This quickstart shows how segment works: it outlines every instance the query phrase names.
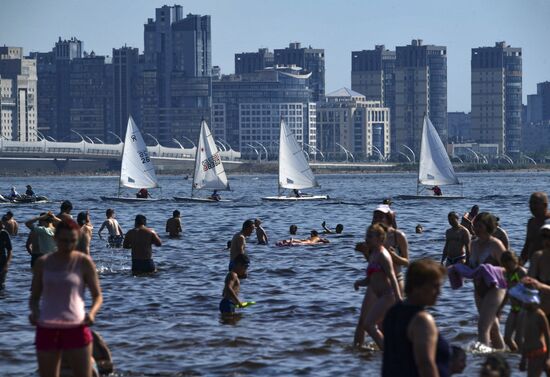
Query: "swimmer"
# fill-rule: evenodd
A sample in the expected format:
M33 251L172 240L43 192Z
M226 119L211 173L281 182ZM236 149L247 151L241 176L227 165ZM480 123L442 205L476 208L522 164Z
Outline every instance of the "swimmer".
M249 219L244 222L240 231L234 235L231 241L229 269L231 272L233 260L238 256L242 254L246 254L246 238L251 235L255 228L254 221Z
M68 200L64 200L66 201L63 201L60 207L60 212L56 217L60 219L61 221L65 221L72 220L72 217L71 212L73 208L73 207L72 203Z
M93 227L91 223L90 218L89 212L80 212L77 217L77 222L80 227L79 239L75 249L84 253L90 256L90 247L93 231Z
M256 233L258 244L263 245L267 245L268 243L268 238L266 233L263 227L261 226L262 222L258 217L254 221L255 225Z
M132 273L135 275L139 274L156 272L156 268L152 256L152 245L159 247L163 244L155 231L145 226L147 222L145 215L138 214L135 219L135 227L127 232L124 238L123 248L127 249L131 249L132 257Z
M323 234L342 234L344 227L342 224L337 224L337 225L334 231L328 228L325 221L323 221L323 223L321 225L323 229Z
M415 233L418 234L422 234L423 232L423 226L421 224L417 224L415 228Z
M307 245L314 245L322 243L325 244L331 242L327 239L323 238L321 238L316 230L312 230L310 233L310 237L307 238L302 240L288 239L290 240L284 240L277 242L277 246L286 246Z
M520 322L521 302L512 297L509 297L511 307L505 326L505 330L504 339L505 343L513 353L518 351L518 344L520 344ZM519 283L527 274L526 269L519 265L519 261L514 253L506 250L501 257L501 263L505 270L505 276L508 286L508 291Z
M441 264L445 263L448 266L458 263L467 263L470 255L470 234L466 228L459 224L459 216L454 212L450 212L448 215L448 222L451 227L445 233L446 240L441 259Z
M115 217L115 211L110 208L106 210L106 215L107 219L102 224L98 232L100 239L103 239L101 233L103 229L107 228L109 234L108 241L110 247L116 248L120 248L122 243L123 237L123 231Z
M549 358L548 349L550 346L550 329L548 321L544 313L540 308L540 300L538 291L531 286L517 285L514 297L522 302L523 312L522 330L523 338L521 346L521 353L522 355L519 367L520 371L527 371L527 376L532 377L540 376L544 371L548 370L548 364Z
M240 279L243 279L247 277L247 272L250 262L248 257L244 254L240 254L233 260L233 264L228 274L226 275L223 293L223 297L219 305L219 309L222 315L233 315L236 307L240 307L242 303L239 298L240 288Z
M169 235L169 238L179 238L182 232L181 218L180 211L174 209L173 213L172 218L168 219L166 223L166 231Z
M298 230L298 228L295 224L291 224L293 225L290 225L289 230L290 235L296 235Z
M14 218L14 214L10 211L8 211L2 218L2 222L4 226L4 230L9 233L10 236L15 236L18 234L19 226L17 222Z
M543 192L535 192L530 197L529 204L530 210L533 216L530 218L527 224L526 239L523 248L521 252L520 261L522 265L526 263L530 260L534 252L542 249L542 239L539 232L541 228L550 217L550 213L548 210L548 196Z

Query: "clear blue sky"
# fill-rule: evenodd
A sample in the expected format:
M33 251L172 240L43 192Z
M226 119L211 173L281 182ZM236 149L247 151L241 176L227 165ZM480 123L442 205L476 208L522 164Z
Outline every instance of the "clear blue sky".
M523 47L523 96L536 92L536 82L550 80L550 0L292 0L187 0L176 2L183 5L184 13L207 14L212 16L213 65L220 65L224 73L233 72L233 56L234 52L255 51L258 47L281 48L293 40L326 50L326 92L350 85L351 50L372 49L375 44L383 44L392 49L397 45L406 45L414 38L421 38L428 44L445 45L448 49L448 111L470 111L470 56L472 47L491 46L497 41L505 41L515 47ZM170 2L154 0L0 0L0 44L22 46L25 51L50 51L58 37L67 38L74 36L82 40L87 51L111 55L111 49L126 44L143 50L143 25L149 17L154 17L154 9Z

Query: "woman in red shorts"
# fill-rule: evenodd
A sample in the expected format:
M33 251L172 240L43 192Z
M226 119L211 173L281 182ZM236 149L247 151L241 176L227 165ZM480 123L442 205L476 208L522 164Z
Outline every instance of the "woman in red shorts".
M55 235L58 250L37 260L34 268L30 302L30 323L36 326L36 349L40 376L59 376L62 354L69 363L75 377L92 377L91 357L92 353L92 335L88 326L93 324L96 314L102 303L102 297L95 265L89 256L75 250L79 237L79 227L73 220L64 220L57 225ZM92 296L92 305L88 313L85 312L84 291L87 286Z

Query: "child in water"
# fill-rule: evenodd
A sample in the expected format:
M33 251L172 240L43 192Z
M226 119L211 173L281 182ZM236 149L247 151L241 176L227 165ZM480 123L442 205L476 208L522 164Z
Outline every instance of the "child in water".
M247 278L247 270L250 263L248 256L244 254L240 254L233 260L233 264L230 272L226 275L223 293L223 297L219 305L219 309L222 315L233 315L236 307L241 307L242 303L239 299L240 285L240 279Z
M520 314L522 306L518 300L510 296L510 301L511 307L508 317L506 321L504 339L505 343L513 353L518 351L519 330L521 325L520 320L521 315ZM519 265L519 261L514 253L506 250L501 257L501 262L505 270L505 275L509 289L510 289L517 285L527 274L526 269Z
M521 354L521 359L519 367L520 371L527 371L527 377L539 377L543 372L548 370L549 359L548 350L548 346L550 346L550 329L549 324L544 312L540 308L540 298L537 290L523 284L519 284L510 290L509 294L522 303L523 313L523 317L521 328L523 336L522 342L520 346Z

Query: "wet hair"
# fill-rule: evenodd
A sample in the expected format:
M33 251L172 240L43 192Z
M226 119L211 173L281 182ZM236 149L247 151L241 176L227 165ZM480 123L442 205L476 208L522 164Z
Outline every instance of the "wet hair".
M173 217L175 218L180 216L180 211L178 210L174 210L173 213Z
M106 210L106 217L108 217L108 218L112 217L115 212L113 209L110 208Z
M135 227L139 227L139 226L143 225L145 226L147 222L147 220L145 216L141 214L138 214L135 218Z
M78 225L83 226L87 221L88 213L86 212L79 212L77 216L77 221Z
M291 224L293 225L290 225L289 230L290 234L295 235L297 232L298 228L295 224Z
M313 230L310 232L311 236L318 236L318 232L315 230Z
M13 218L14 214L10 211L9 210L6 214L6 217L9 218Z
M423 258L415 261L410 264L406 273L405 286L405 293L408 294L412 293L413 289L420 287L427 283L442 279L446 273L446 269L439 263L427 258Z
M243 254L239 254L233 261L234 266L239 266L237 265L248 267L250 263L249 257L247 255Z
M336 233L342 233L344 229L344 226L341 224L337 224L335 229Z
M367 233L372 232L372 233L376 233L379 239L380 238L383 242L386 238L387 230L387 228L384 224L378 223L377 223L370 225L367 229Z
M517 256L511 251L506 251L502 253L501 258L501 264L507 263L508 262L512 262L512 261L517 264L519 263L518 260Z
M254 221L250 219L249 219L245 221L244 222L242 226L242 231L243 231L248 228L252 226L254 226Z
M73 205L72 204L69 200L64 200L66 201L63 201L60 207L61 212L68 212L72 210L73 209Z
M490 365L492 371L497 371L499 377L511 377L511 372L510 367L506 360L501 355L497 354L490 354L482 365L481 377L485 375L484 370L486 370L486 365Z
M74 220L70 219L66 219L58 223L55 229L55 234L56 238L61 232L65 230L70 231L75 231L80 232L80 228L79 226Z
M484 225L486 229L489 234L493 234L497 227L495 216L488 212L482 212L477 215L474 220L474 223L480 222Z

